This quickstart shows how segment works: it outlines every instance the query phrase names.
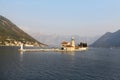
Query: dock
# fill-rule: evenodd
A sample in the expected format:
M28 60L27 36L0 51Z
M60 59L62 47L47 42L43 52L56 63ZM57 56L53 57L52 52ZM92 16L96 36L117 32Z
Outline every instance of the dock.
M18 51L23 52L70 52L79 51L83 51L87 50L87 48L83 48L77 49L73 51L63 50L54 48L48 49L23 49L23 45L22 44L19 50L18 48Z
M64 50L56 49L19 49L19 51L28 52L50 52L48 51L55 52L62 51Z

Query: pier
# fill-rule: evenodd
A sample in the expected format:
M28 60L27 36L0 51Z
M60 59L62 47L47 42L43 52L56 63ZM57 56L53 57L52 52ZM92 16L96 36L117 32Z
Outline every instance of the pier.
M23 48L23 44L21 45L19 50L20 52L69 52L68 50L61 50L61 49L51 48L51 49L25 49ZM84 51L87 50L87 48L80 48L80 49L76 49L76 50L74 50L74 51ZM70 52L71 52L71 51ZM72 52L73 52L73 51Z

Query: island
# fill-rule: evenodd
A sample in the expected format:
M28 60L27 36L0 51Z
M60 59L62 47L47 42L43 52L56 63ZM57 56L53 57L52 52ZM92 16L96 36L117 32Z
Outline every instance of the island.
M20 47L19 51L60 51L65 52L78 51L84 51L88 49L87 44L88 43L84 43L80 42L80 44L76 45L75 44L74 37L72 37L70 42L65 41L61 42L61 47L60 48L56 48L44 49L39 48L41 49L25 49L23 48L23 44L21 44L21 49Z

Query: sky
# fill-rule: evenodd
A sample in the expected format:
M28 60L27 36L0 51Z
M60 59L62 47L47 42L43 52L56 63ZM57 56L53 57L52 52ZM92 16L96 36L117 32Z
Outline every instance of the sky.
M70 35L89 36L103 35L104 33L109 32L114 32L120 29L120 0L0 0L0 15L1 15L9 19L19 27L23 29L24 31L31 32L46 34L51 34Z

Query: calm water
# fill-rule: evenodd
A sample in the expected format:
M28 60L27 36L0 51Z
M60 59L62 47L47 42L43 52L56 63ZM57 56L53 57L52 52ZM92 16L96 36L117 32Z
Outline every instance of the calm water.
M90 49L84 52L67 53L55 52L28 52L20 53L16 50L19 48L13 47L0 47L0 80L120 80L120 49Z

